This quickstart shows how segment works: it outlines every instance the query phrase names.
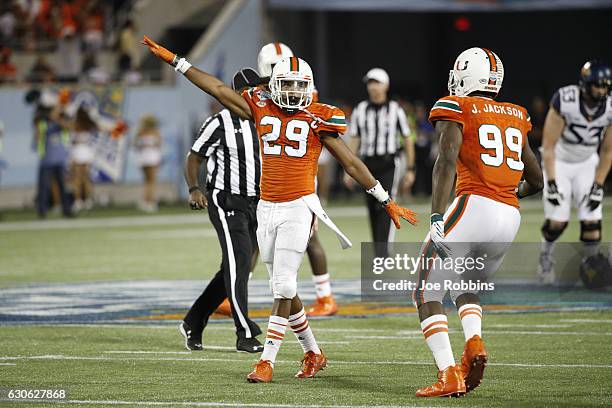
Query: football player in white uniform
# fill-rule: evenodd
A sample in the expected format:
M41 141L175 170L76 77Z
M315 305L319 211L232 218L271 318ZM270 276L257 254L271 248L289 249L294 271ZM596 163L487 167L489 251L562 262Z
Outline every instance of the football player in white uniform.
M601 230L603 187L612 162L612 98L610 94L612 87L612 72L609 66L599 61L594 60L585 62L582 68L578 85L570 85L559 89L552 98L544 126L542 148L542 156L546 188L544 194L545 221L541 229L543 238L538 271L539 279L547 285L556 282L552 254L555 242L560 236L568 224L572 204L576 207L581 227L580 238L584 245L583 254L584 259L598 254L601 237Z

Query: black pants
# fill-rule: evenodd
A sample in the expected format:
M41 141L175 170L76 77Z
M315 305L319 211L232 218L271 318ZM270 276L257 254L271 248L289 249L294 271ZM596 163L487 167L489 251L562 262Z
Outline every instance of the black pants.
M49 209L49 205L51 200L51 193L53 180L56 180L59 186L62 211L65 216L70 215L71 211L71 205L70 198L67 191L65 179L66 174L65 165L40 165L39 170L36 204L37 212L40 217L45 217Z
M396 170L398 166L396 156L390 155L380 156L366 157L363 161L373 175L381 184L383 188L389 192L393 199L396 193L398 180L396 180ZM374 243L383 243L392 242L394 238L394 230L391 230L392 222L382 205L371 195L366 193L366 202L368 210L371 229ZM376 257L386 257L388 254L388 249L386 244L377 244L375 250Z
M184 320L195 332L199 332L205 328L211 315L226 297L229 299L238 338L251 338L261 334L260 328L248 316L248 280L253 252L257 245L256 236L257 223L256 214L257 199L229 194L219 190L212 190L207 193L209 216L218 236L222 251L222 262L219 270L185 316Z

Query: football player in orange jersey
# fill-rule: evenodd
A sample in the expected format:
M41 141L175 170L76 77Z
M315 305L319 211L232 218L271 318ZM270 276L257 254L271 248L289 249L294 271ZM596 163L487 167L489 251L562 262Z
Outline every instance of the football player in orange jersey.
M305 309L308 316L329 316L337 313L338 308L332 292L330 276L327 270L327 261L324 249L318 237L318 222L315 220L313 227L313 231L306 250L310 262L316 293L316 301ZM294 56L292 50L285 44L279 42L267 43L262 47L258 55L257 61L259 74L267 86L273 68L282 58ZM227 297L217 309L216 312L227 316L232 316L230 304ZM318 102L316 88L313 93L313 102ZM255 258L257 258L258 249L255 253ZM326 152L323 151L321 157ZM320 176L317 181L321 180ZM319 162L320 165L322 158Z
M481 336L482 307L476 290L447 290L446 282L462 283L459 269L445 270L440 259L456 259L482 249L487 253L481 268L479 277L485 279L497 270L519 227L520 219L518 199L539 192L543 186L542 172L526 138L531 126L529 115L523 107L494 100L500 90L504 75L502 62L496 54L484 48L470 48L459 55L451 72L448 85L450 95L437 101L432 108L429 119L434 124L440 145L439 154L434 167L431 225L423 246L424 267L419 270L418 283L412 297L418 309L422 330L439 370L437 382L430 386L418 389L416 395L420 397L459 396L475 388L480 384L488 357ZM466 340L460 366L455 364L449 339L447 317L442 303L447 291L457 308ZM447 210L448 201L456 175L456 199Z
M274 66L269 84L269 91L259 87L248 89L240 95L215 77L192 66L185 58L181 58L144 36L144 44L157 56L174 67L195 85L217 99L222 104L241 118L254 121L258 132L262 157L261 196L257 210L257 238L262 259L268 269L274 300L263 351L261 358L247 378L248 382L271 382L273 373L273 366L287 327L291 327L305 353L297 378L311 378L327 365L327 359L318 346L297 293L297 273L305 252L315 214L335 232L344 247L351 246L350 242L335 225L322 208L315 191L314 181L317 170L317 162L323 145L329 150L349 174L382 204L398 229L402 218L416 224L415 213L396 204L363 164L338 136L345 131L346 121L343 112L336 107L312 102L313 82L312 71L306 62L296 57L284 58ZM206 207L205 198L201 192L193 191L190 198L196 205Z
M317 227L318 227L316 219L312 235L308 243L307 252L311 267L316 291L316 301L305 309L308 316L329 316L337 313L338 308L331 289L331 279L327 269L327 263L325 251L318 237ZM293 52L286 44L275 42L264 45L261 49L258 55L258 70L260 75L264 81L270 77L274 66L284 57L290 57L294 56ZM318 102L316 88L313 93L313 102ZM322 156L326 152L322 151ZM322 158L319 162L320 167ZM319 177L318 182L322 179Z

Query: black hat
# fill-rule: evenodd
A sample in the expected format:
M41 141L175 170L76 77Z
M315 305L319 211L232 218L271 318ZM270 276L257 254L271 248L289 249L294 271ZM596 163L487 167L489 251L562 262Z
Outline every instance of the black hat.
M237 91L243 88L248 87L254 87L262 83L262 79L254 69L246 67L235 73L232 82L232 88Z

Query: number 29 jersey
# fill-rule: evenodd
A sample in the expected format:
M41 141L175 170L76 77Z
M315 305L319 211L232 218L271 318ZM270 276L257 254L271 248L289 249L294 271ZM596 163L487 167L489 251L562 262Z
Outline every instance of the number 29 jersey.
M525 108L509 103L498 102L485 97L455 96L447 96L437 101L431 109L429 119L432 124L438 121L451 121L462 125L463 139L456 166L457 174L456 195L474 194L486 197L519 208L515 190L522 177L524 165L521 159L522 149L526 142L527 134L531 129L530 118Z
M273 202L287 202L315 192L315 179L318 168L318 160L323 147L319 136L320 131L335 134L343 134L347 127L344 113L338 108L330 105L314 102L306 108L291 114L278 107L272 100L268 91L260 87L244 90L242 95L249 105L259 138L262 161L261 181L260 185L261 199Z

